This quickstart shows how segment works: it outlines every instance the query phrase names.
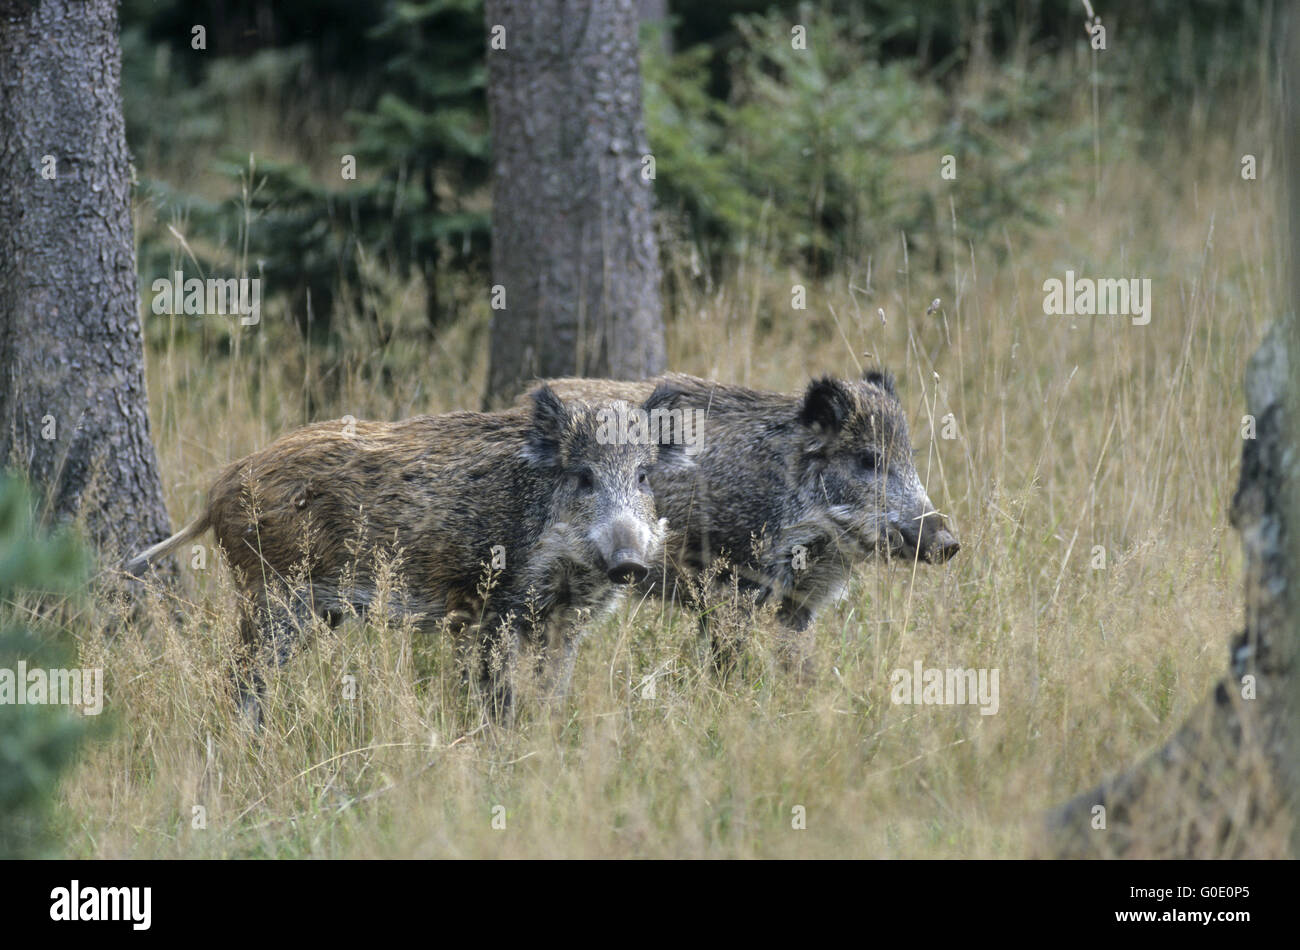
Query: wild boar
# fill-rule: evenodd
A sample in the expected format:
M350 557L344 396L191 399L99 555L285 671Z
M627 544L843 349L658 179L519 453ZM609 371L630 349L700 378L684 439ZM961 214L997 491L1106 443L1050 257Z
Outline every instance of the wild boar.
M475 631L470 647L479 685L487 690L497 714L510 712L513 674L524 648L531 649L548 695L564 694L585 620L614 606L624 586L642 580L659 556L665 525L657 516L649 476L658 465L685 464L679 446L604 438L603 419L627 406L563 402L546 386L533 393L529 406L496 413L457 412L390 423L338 421L309 425L230 465L214 483L205 512L186 528L127 562L132 572L211 528L247 598L240 630L247 654L236 677L240 705L260 722L264 664L283 665L312 615L336 625L349 607L363 613L377 595L380 560L392 558L401 593L397 605L428 631L446 622ZM669 403L676 395L667 386L648 394L643 411Z

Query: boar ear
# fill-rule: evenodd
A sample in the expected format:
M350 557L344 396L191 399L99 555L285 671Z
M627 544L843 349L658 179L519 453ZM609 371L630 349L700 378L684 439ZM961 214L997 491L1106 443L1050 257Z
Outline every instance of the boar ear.
M551 466L560 462L560 449L565 431L570 421L569 413L561 400L547 384L542 384L530 394L533 405L532 421L524 452L527 459L538 466Z
M684 393L682 389L669 383L661 382L655 388L642 405L642 409L648 413L657 408L674 408L677 401Z
M641 406L651 425L650 432L658 446L658 467L665 469L687 468L694 464L691 456L696 450L701 435L696 417L689 407L679 405L679 398L685 394L681 389L667 383L660 383Z
M870 369L865 372L863 378L865 382L878 386L890 395L897 398L897 392L895 386L895 379L892 373L881 369Z
M819 451L827 446L838 433L853 409L852 398L844 384L828 376L812 382L807 389L800 412L799 421L809 430L811 437L807 449L811 452Z

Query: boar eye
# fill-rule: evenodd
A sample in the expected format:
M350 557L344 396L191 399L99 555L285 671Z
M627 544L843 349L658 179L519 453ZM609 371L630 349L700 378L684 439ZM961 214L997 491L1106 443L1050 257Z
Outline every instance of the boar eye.
M860 464L863 469L870 472L877 472L881 467L881 459L879 453L873 449L865 449L860 458Z
M586 492L594 490L595 484L593 475L590 469L583 468L576 473L576 479L579 490Z
M637 483L640 489L647 490L649 487L649 480L647 471L643 468L637 470Z

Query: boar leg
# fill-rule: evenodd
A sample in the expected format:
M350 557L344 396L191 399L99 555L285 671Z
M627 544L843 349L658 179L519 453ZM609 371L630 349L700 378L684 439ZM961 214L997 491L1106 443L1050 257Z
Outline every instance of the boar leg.
M300 594L288 593L289 603L263 592L248 603L240 621L242 649L235 666L234 685L237 705L245 721L256 729L261 727L266 689L266 674L284 665L293 654L304 630L309 627L314 615L309 603ZM326 615L332 626L338 622L334 615Z
M477 690L480 700L486 707L490 719L508 726L513 723L516 701L514 683L518 669L521 637L510 616L500 622L486 621L481 625L477 654Z
M539 662L539 674L545 701L554 708L559 706L567 695L573 675L581 630L573 625L565 623L555 625L560 629L552 636Z

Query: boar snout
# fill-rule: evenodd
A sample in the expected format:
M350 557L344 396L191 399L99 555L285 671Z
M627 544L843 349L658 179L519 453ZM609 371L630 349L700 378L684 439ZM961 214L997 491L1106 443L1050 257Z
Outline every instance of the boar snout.
M942 516L936 512L931 512L912 518L905 518L890 525L891 539L896 531L902 540L902 552L909 557L916 557L928 563L942 563L956 555L960 549L960 542L947 527Z
M957 538L945 527L940 527L931 534L927 532L929 536L921 549L921 556L923 560L934 563L942 563L956 555L960 549L960 544Z
M608 575L613 582L621 584L635 584L643 580L648 574L648 566L642 562L635 552L627 550L616 553L613 565L609 568Z
M643 524L634 519L620 518L611 523L605 530L598 531L595 540L598 552L609 579L618 584L634 584L644 579L649 571L649 562L656 554L656 542L654 534Z

